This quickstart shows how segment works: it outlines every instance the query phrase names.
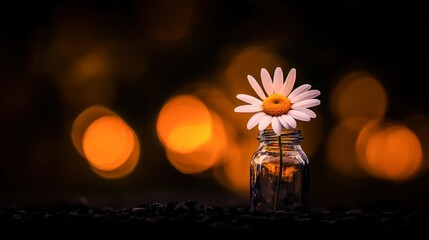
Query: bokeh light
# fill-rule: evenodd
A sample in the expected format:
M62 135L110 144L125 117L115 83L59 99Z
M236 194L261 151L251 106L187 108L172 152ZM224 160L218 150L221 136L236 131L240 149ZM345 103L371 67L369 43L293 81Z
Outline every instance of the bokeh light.
M72 140L74 145L80 154L86 158L92 170L98 175L105 178L121 178L132 172L136 166L138 162L140 154L140 145L137 137L134 131L114 112L102 106L93 106L82 112L76 119L72 127Z
M381 130L382 124L383 119L373 119L375 120L367 121L365 122L364 126L361 127L356 140L355 145L355 154L359 164L364 171L368 173L372 173L368 165L366 157L366 149L369 138L377 132Z
M106 116L117 116L114 112L109 109L105 107L100 105L96 105L88 108L81 113L76 118L72 126L71 134L72 142L74 146L83 157L84 155L82 145L82 140L86 130L94 121L101 117Z
M374 77L367 73L363 72L356 72L348 75L340 82L333 92L331 102L331 107L334 114L341 120L343 120L354 117L364 117L370 119L382 117L386 110L388 102L386 93L382 85Z
M87 129L83 138L83 150L84 154L92 166L98 169L107 171L115 169L124 164L124 163L130 155L135 146L134 137L130 129L119 117L113 116L103 116L92 123Z
M135 143L134 147L132 151L124 163L116 168L112 170L108 171L97 168L91 165L91 170L94 172L99 176L108 179L115 179L122 178L130 174L136 167L139 161L140 153L140 146L139 141L136 135L132 129L128 129L132 131L133 137L133 142Z
M212 134L211 127L210 125L189 125L187 126L183 126L176 129L173 129L168 138L167 145L168 148L176 151L182 153L188 153L192 151L208 140Z
M231 1L161 0L157 1L58 1L51 3L22 4L16 1L7 1L3 8L3 27L0 39L0 122L3 127L2 156L0 163L0 184L5 196L0 201L5 205L37 201L44 204L78 195L88 198L91 204L102 203L127 205L143 196L144 200L169 201L189 195L189 200L201 201L216 195L212 202L222 203L237 197L248 196L250 159L258 144L258 127L248 130L246 126L252 114L234 112L234 108L245 103L236 98L237 94L257 95L248 82L247 75L251 75L261 84L261 68L266 68L271 75L277 67L282 67L284 78L291 67L297 70L296 86L308 84L321 91L321 105L313 108L318 117L308 122L297 121L297 129L301 130L303 138L301 145L311 164L312 202L321 207L339 205L361 207L360 203L372 203L381 196L390 203L405 200L409 203L429 203L429 194L423 187L429 179L429 102L423 82L427 77L425 55L428 49L427 18L423 13L401 18L402 7L398 4L375 7L361 1L335 1L327 5L323 2L311 8L297 1ZM395 126L405 127L417 137L423 157L418 161L418 154L406 156L391 151L392 140L404 135L402 149L418 148L412 137L400 131L386 130ZM388 160L398 168L389 171L380 161L393 154L397 159ZM396 26L408 26L400 34Z
M244 115L239 115L233 111L235 106L222 89L213 85L205 84L196 84L194 94L205 103L210 110L223 117L220 119L225 130L226 146L222 152L220 158L222 161L212 167L212 173L216 180L224 187L236 193L247 196L249 190L250 160L258 144L257 135L258 131L254 129L250 131L244 127L249 117Z
M328 139L327 154L330 165L336 170L348 176L359 177L365 176L370 171L366 161L365 151L368 138L377 128L378 124L382 121L388 105L388 97L381 83L370 74L366 72L354 72L345 76L339 83L334 90L330 101L331 111L337 116L339 123L331 131Z
M369 122L360 132L356 146L357 155L365 170L374 177L396 181L401 181L408 180L415 176L421 167L423 157L421 144L416 134L406 127L401 124L391 123Z
M234 126L242 126L243 123L247 123L246 119L244 115L239 115L232 110L236 107L235 106L228 96L225 93L222 89L214 85L204 84L194 84L195 90L193 90L193 94L203 101L206 106L211 110L215 111L218 115L222 116L222 120L224 124L228 131L227 132L228 136L235 138L238 132L248 132L248 129L238 128Z
M212 121L210 113L207 107L200 100L193 96L189 95L179 95L168 101L162 108L158 116L157 123L157 130L158 136L161 141L169 150L180 153L189 153L196 149L208 141L212 134Z
M221 160L221 155L227 144L226 134L225 129L221 120L219 116L215 113L211 111L212 119L212 127L210 139L202 145L195 149L191 152L187 153L183 153L177 152L167 147L166 150L168 159L173 166L179 171L185 174L193 174L200 173L209 169L217 164ZM187 135L191 135L195 133L192 132L188 132Z
M204 103L193 95L181 95L174 97L165 104L158 115L157 124L157 132L159 138L166 148L167 157L171 164L179 171L185 174L193 174L200 173L209 169L215 165L220 161L222 152L227 144L227 134L221 118L214 111L210 111Z

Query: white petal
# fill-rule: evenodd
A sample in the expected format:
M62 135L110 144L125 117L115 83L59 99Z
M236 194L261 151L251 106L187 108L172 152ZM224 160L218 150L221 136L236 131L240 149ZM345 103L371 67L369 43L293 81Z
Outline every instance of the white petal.
M261 118L266 115L264 112L259 112L255 114L254 114L249 120L247 124L247 129L249 130L253 128L257 125L258 125Z
M291 128L296 128L297 124L295 119L292 117L288 115L282 115L281 117L284 119Z
M281 68L279 67L278 66L275 70L273 80L273 87L274 93L280 93L281 87L282 89L283 81L283 72Z
M271 123L273 131L275 132L277 136L280 136L282 132L282 129L283 127L278 118L279 117L273 117Z
M272 118L270 115L266 115L262 117L259 123L258 127L259 131L261 131L268 127L270 125Z
M311 117L309 118L316 118L317 116L315 112L309 109L303 108L305 109L300 109L298 110L308 115L309 116Z
M284 127L287 129L291 129L292 127L284 120L282 116L279 116L278 119L283 126Z
M316 106L320 104L320 100L316 99L308 99L292 104L291 108L294 109L299 109L308 108Z
M287 77L280 91L280 94L285 95L283 96L288 96L292 89L295 83L296 75L296 69L294 68L292 68L289 72Z
M310 90L305 92L304 92L292 98L289 98L291 102L292 103L296 103L303 100L310 99L314 98L320 95L320 91L318 90Z
M267 70L264 68L262 68L261 71L261 75L262 83L266 93L269 95L272 95L273 93L273 85L271 77Z
M243 106L239 106L234 109L235 112L246 113L250 113L262 111L262 106L254 105L241 105Z
M287 115L292 117L298 120L305 121L310 121L310 116L309 116L303 112L302 112L299 110L289 110L287 114Z
M262 105L262 101L252 96L245 94L239 94L238 93L237 98L247 103L254 105Z
M308 84L304 84L300 86L291 92L288 96L286 95L289 99L291 99L303 92L304 92L310 89L311 87L312 86Z
M253 89L259 97L260 97L263 101L266 97L262 89L254 77L250 75L247 76L247 77L250 84Z

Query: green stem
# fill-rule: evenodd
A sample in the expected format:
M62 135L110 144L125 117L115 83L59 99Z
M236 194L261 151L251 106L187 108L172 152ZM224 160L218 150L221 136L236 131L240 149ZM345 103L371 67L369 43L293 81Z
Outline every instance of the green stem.
M280 182L281 183L283 168L283 158L282 149L281 134L279 137L279 147L280 159L279 172L279 176L277 180L276 190L275 194L274 207L274 213L277 211L279 202Z

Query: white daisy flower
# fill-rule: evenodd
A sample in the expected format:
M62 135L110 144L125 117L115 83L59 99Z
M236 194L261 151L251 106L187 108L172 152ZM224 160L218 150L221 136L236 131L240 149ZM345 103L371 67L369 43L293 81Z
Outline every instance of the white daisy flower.
M308 108L320 105L320 100L314 98L320 95L320 91L316 90L310 90L311 85L307 84L302 85L292 91L296 77L296 70L292 67L283 83L283 72L281 68L277 67L274 73L273 80L265 68L261 68L261 76L264 92L253 76L249 75L247 77L250 84L260 99L254 97L246 94L238 94L237 98L249 104L240 106L234 109L235 112L246 113L256 113L248 120L247 127L249 130L258 125L258 129L261 131L267 128L270 124L277 136L281 135L283 127L287 129L292 129L297 127L296 120L307 121L316 117L316 113Z

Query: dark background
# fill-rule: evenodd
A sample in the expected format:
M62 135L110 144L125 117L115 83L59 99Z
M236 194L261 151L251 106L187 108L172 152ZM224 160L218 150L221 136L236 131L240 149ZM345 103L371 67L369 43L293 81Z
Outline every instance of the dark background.
M371 1L354 0L311 3L300 1L190 1L193 11L191 24L184 37L176 41L164 41L154 38L149 29L160 27L167 16L157 13L163 4L170 4L175 1L146 2L142 1L98 1L15 2L1 3L0 12L0 204L4 206L19 205L48 205L63 201L86 201L95 205L124 205L145 201L174 201L188 198L213 204L227 205L238 204L247 205L247 197L224 188L205 173L195 176L182 174L169 165L155 129L157 115L166 100L194 81L203 81L209 76L214 76L228 64L224 61L225 51L256 43L271 45L277 54L287 59L291 66L295 66L314 87L322 92L319 112L324 118L324 135L332 129L336 121L329 108L329 99L340 77L352 71L363 70L371 73L382 83L389 97L389 105L385 117L399 122L411 114L427 114L429 101L425 84L428 79L427 70L429 62L429 10L419 2L375 4ZM122 116L135 130L141 143L142 159L131 174L121 179L109 180L101 178L92 172L84 158L80 156L71 143L70 132L74 119L85 109L95 104L104 104ZM407 205L428 207L429 202L428 173L424 171L408 182L393 182L371 178L356 178L339 173L330 167L325 155L326 137L313 156L311 195L314 207L378 205ZM111 66L108 70L115 94L79 102L78 98L69 98L61 93L67 86L61 80L73 59L100 46L110 48ZM95 95L98 90L96 86L91 89ZM361 96L365 99L365 88Z

